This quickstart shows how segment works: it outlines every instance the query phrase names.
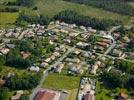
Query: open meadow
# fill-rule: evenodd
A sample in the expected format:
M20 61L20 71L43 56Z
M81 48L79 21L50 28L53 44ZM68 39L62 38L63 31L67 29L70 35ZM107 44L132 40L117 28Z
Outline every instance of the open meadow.
M15 13L4 12L0 12L0 27L3 27L10 26L14 25L15 22L18 17L19 14L17 12Z
M130 17L130 16L121 15L119 14L107 11L106 11L102 9L95 8L93 7L80 4L73 3L69 2L66 2L62 0L38 0L38 2L36 4L38 8L38 12L49 17L52 17L57 14L61 11L68 9L73 10L77 12L82 15L87 16L95 17L101 19L107 19L120 20L125 23L127 23L129 21Z

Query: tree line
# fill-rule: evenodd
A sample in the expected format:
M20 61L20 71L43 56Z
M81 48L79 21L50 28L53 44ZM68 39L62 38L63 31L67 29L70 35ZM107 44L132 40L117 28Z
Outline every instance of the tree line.
M53 19L63 21L67 23L73 24L74 23L78 25L79 26L83 25L84 26L88 27L88 26L92 27L96 29L105 30L110 26L121 24L121 22L117 20L116 21L114 20L108 19L110 20L105 19L99 20L101 19L94 18L87 16L80 15L78 14L74 11L68 10L64 10L66 11L62 11L53 17L55 18Z
M21 75L16 75L11 78L8 80L7 81L5 86L12 90L22 90L31 89L35 88L38 84L40 80L41 76L41 73L36 73L38 74L32 75L32 74L20 76Z
M26 14L25 12L22 12L19 14L19 18L18 16L16 23L18 25L24 25L25 22L28 23L34 24L47 25L49 24L50 20L47 16L40 15L38 16L39 15L34 16L30 15L32 16Z
M102 78L103 82L106 82L107 86L113 88L118 88L116 87L125 88L131 91L133 91L134 89L134 75L133 77L134 73L134 63L129 62L122 60L116 60L115 65L116 68L112 69L108 72L109 71L104 71L101 75L101 80Z
M66 1L73 2L81 4L89 5L94 7L103 8L104 10L108 10L109 11L118 13L128 15L132 15L133 17L134 13L134 9L131 5L127 4L124 0L63 0Z
M12 2L14 1L7 1L3 2L3 5L10 6L28 6L29 7L34 5L35 3L35 1L33 0L15 0L17 1Z
M125 88L131 91L133 91L134 89L134 77L133 76L123 75L122 75L116 71L112 70L110 72L104 71L101 76L101 80L102 79L105 84L106 82L106 86L112 89L114 89L118 87L123 88Z

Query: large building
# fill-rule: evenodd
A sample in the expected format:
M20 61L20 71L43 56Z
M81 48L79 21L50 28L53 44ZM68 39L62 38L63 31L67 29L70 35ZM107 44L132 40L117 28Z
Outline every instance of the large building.
M51 90L45 90L47 89L43 90L40 90L35 97L34 100L59 100L60 98L60 92L55 91Z

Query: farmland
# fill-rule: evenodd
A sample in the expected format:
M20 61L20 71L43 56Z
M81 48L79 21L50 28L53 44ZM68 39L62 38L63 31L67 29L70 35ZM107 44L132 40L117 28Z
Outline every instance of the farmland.
M40 0L37 2L38 12L39 12L47 16L52 17L56 14L60 12L61 11L68 9L73 10L77 12L82 15L86 16L97 17L95 18L105 19L103 18L107 19L120 20L124 22L124 23L128 22L130 17L128 16L122 15L115 13L114 13L100 9L89 6L79 4L67 2L60 0Z
M0 27L5 27L10 25L11 26L14 24L18 16L18 13L14 13L4 12L0 12Z

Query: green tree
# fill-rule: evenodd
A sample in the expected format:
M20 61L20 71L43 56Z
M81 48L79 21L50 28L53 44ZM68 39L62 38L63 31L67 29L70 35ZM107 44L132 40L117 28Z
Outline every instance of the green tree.
M10 97L8 88L2 87L4 88L0 88L0 100L9 100Z
M18 0L16 1L18 5L27 6L29 7L34 5L35 4L34 0Z

